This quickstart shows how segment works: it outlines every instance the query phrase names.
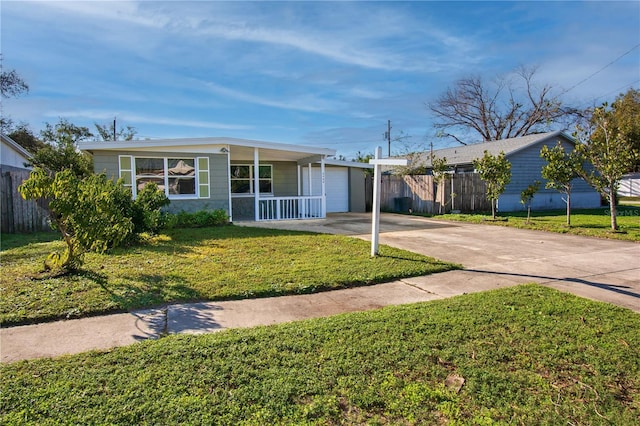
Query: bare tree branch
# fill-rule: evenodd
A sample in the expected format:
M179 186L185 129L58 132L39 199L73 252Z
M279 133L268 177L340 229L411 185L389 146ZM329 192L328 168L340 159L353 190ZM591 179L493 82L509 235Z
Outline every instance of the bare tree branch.
M452 138L460 143L465 144L474 141L465 141L458 133L471 130L486 141L517 137L546 130L552 125L558 123L561 119L573 114L577 111L572 108L563 108L560 99L553 95L553 87L547 84L538 89L533 82L537 69L533 67L520 67L510 76L499 76L492 82L488 83L478 76L472 76L460 79L433 102L427 103L427 107L436 119L434 127L441 130L441 134Z

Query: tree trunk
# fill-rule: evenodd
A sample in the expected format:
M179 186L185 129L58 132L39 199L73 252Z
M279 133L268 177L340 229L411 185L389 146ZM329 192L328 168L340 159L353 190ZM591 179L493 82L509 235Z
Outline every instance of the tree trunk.
M611 228L614 232L618 230L617 221L617 215L616 202L614 190L613 186L609 186L609 194L608 199L609 197L610 210L611 224Z
M570 192L567 192L567 200L566 202L567 206L567 210L566 214L567 218L567 226L571 226L570 218L571 214L571 196Z
M527 213L528 211L527 218L527 222L525 223L529 224L530 222L530 218L531 208L530 203L527 208Z
M496 218L496 201L497 200L493 199L491 201L492 213L492 217L494 221Z

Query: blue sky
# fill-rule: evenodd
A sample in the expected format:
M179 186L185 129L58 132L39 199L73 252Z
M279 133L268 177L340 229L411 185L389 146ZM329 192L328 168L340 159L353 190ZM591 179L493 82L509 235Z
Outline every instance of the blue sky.
M393 142L392 153L426 146L432 141L436 147L452 146L452 141L436 137L426 106L459 78L474 74L489 78L510 72L520 65L537 66L536 82L553 85L565 101L582 107L609 100L630 87L640 87L640 2L219 2L207 1L185 2L131 1L97 2L19 2L1 1L1 44L5 70L15 69L30 85L30 92L21 98L4 100L3 113L18 122L25 121L37 132L45 122L56 123L60 117L93 128L93 122L107 124L116 116L119 125L136 127L139 138L163 138L225 136L333 148L348 159L387 144L383 139L388 120L392 121L392 137L406 135L405 142Z

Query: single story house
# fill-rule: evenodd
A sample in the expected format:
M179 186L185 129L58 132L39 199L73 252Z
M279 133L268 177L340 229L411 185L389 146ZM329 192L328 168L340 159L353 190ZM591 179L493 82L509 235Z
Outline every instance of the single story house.
M494 155L504 152L511 165L512 180L507 186L504 193L498 198L498 207L500 211L516 211L525 209L520 200L521 191L537 180L541 182L540 191L534 195L531 207L536 210L555 209L561 209L566 207L564 195L553 189L545 189L545 180L541 175L542 168L547 162L540 157L541 148L546 145L550 148L555 147L559 141L567 151L573 150L577 142L571 137L560 131L536 134L519 137L436 150L432 153L439 158L445 158L453 173L467 173L474 172L473 160L483 157L485 150ZM572 182L571 205L575 208L592 208L601 206L601 195L582 179L577 178ZM431 157L429 151L420 154L414 161L421 164L425 164L428 170L431 166Z
M154 182L165 192L171 201L168 210L172 212L224 209L232 220L275 220L325 218L327 212L365 212L365 169L372 167L367 164L334 160L335 150L331 149L222 137L203 138L92 142L79 143L80 149L93 155L95 172L103 172L115 179L121 178L131 190L134 197L148 182Z

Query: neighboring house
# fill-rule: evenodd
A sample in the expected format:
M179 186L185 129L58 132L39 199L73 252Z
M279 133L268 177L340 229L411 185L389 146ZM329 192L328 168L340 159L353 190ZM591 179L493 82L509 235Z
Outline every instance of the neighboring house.
M640 173L631 173L626 175L621 179L619 187L617 193L618 196L623 197L640 197Z
M339 161L328 158L335 155L335 150L329 149L222 137L205 138L94 142L80 142L79 147L93 156L95 171L123 181L131 189L133 196L149 182L154 182L166 193L171 202L167 209L172 212L224 209L232 220L272 220L324 218L327 212L365 212L365 168L370 168L368 164Z
M30 170L25 165L31 157L31 154L20 145L4 134L0 134L1 143L0 162L0 169L2 172L14 170Z
M474 171L473 160L483 156L485 150L494 156L504 151L506 158L511 162L511 181L498 200L498 207L500 211L517 211L525 208L520 201L520 192L537 180L542 182L539 192L533 197L532 208L540 210L565 208L564 195L553 189L545 189L545 181L541 175L541 169L547 162L540 157L540 149L545 145L551 148L560 141L568 152L575 147L576 141L561 131L547 133L535 134L513 138L442 149L432 151L437 158L446 158L453 173L468 173ZM600 194L580 178L574 180L571 196L571 205L575 208L592 208L601 206L601 199ZM423 152L415 162L425 164L428 170L431 165L430 152Z

